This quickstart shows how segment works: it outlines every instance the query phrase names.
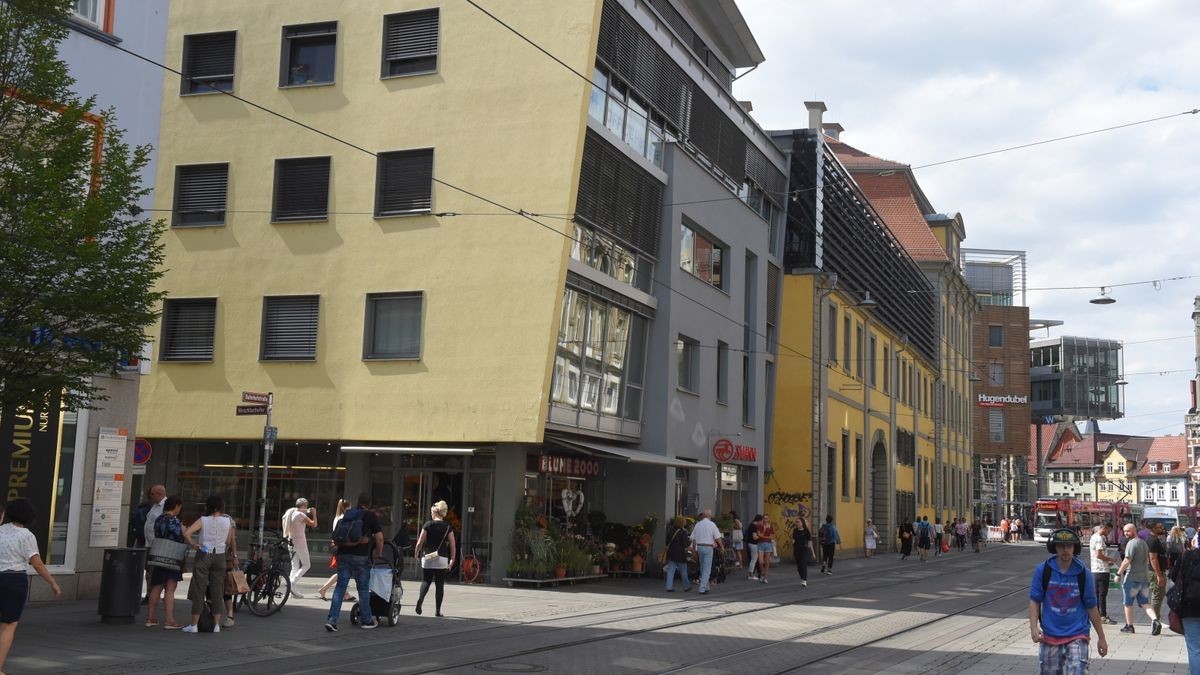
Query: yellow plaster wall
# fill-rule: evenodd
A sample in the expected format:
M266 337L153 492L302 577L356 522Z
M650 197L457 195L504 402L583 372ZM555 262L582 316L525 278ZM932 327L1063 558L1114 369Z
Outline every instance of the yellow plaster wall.
M241 390L274 391L280 438L441 441L531 441L540 439L566 264L568 220L543 218L544 227L516 216L485 216L373 218L376 158L220 95L180 96L177 76L166 75L155 208L171 209L176 164L230 162L229 210L225 227L173 229L165 237L168 271L161 284L175 298L218 296L215 362L198 364L154 363L141 385L140 436L254 438L261 434L262 418L235 418L232 409ZM172 2L167 52L168 65L179 68L184 34L238 30L235 93L372 151L434 147L434 176L517 209L560 215L573 211L588 96L585 83L464 2L441 3L438 73L381 80L382 15L432 6L411 0L357 0L353 5L315 0ZM529 1L495 8L502 18L581 72L590 72L594 57L600 2ZM425 292L421 359L414 361L363 361L362 356L366 293L414 290ZM317 360L309 363L261 363L258 359L263 295L318 293L321 297ZM270 224L274 159L324 155L332 156L330 214L328 222ZM281 26L338 20L336 85L285 89L278 88ZM501 208L435 183L433 212L500 213Z
M797 515L799 504L811 509L812 494L813 350L813 324L812 319L813 281L811 276L784 274L781 291L780 342L776 387L771 474L764 487L766 498L764 510L776 524L780 554L790 554L790 524Z

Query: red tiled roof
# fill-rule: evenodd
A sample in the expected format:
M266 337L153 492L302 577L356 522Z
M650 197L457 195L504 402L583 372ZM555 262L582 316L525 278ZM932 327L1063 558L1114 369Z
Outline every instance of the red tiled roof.
M1069 423L1060 422L1052 425L1043 424L1041 429L1042 435L1042 453L1043 461L1048 465L1054 461L1054 457L1061 454L1063 449L1081 438L1075 426ZM1036 456L1032 454L1037 444L1037 424L1030 424L1030 451L1031 459L1028 464L1029 475L1037 476Z
M924 218L924 213L917 200L912 181L911 171L908 165L875 157L842 142L826 137L826 142L842 163L852 174L855 181L895 238L914 260L948 261L948 257ZM892 173L880 175L880 171Z
M1186 475L1188 471L1187 462L1187 445L1184 436L1167 436L1154 438L1145 462L1138 471L1138 477L1157 477ZM1174 468L1170 470L1160 469L1154 472L1149 471L1151 464L1161 464L1167 462L1174 462Z

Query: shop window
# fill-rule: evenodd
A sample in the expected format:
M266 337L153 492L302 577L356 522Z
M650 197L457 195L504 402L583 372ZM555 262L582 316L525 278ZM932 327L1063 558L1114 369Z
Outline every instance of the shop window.
M368 360L375 359L419 359L421 354L421 331L423 304L423 293L412 292L367 294L366 321L363 358Z
M212 361L214 356L215 325L217 298L199 298L197 299L169 299L164 302L162 345L160 356L160 361Z
M236 31L191 35L186 35L184 39L182 65L181 94L202 94L233 90L236 48Z
M377 170L375 217L428 213L432 209L433 149L416 150L377 153Z
M316 359L319 307L319 296L264 297L261 360L278 360L307 361Z
M330 177L330 157L315 157L313 158L284 159L276 160L272 218L273 222L325 220L328 216L328 208Z
M693 393L697 393L699 389L699 343L680 334L676 343L676 352L678 377L677 388Z
M229 168L227 163L180 166L176 167L175 200L173 211L173 226L180 226L220 225L225 223Z
M332 83L335 79L337 22L323 23L284 27L283 31L280 82L281 87Z
M383 55L382 78L435 72L438 66L439 28L439 9L430 9L389 15L384 18Z

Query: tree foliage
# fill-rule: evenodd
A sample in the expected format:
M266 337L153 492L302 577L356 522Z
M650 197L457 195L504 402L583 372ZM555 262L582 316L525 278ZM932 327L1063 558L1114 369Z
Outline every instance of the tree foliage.
M45 400L61 392L67 408L88 407L105 397L91 379L98 374L114 374L122 361L137 355L148 340L144 330L155 321L162 296L154 287L161 274L163 222L144 218L138 204L150 191L142 186L139 173L149 162L150 146L129 147L116 125L113 110L94 111L95 99L76 95L66 64L59 59L57 46L67 35L66 21L72 4L69 0L0 0L0 404L2 408Z

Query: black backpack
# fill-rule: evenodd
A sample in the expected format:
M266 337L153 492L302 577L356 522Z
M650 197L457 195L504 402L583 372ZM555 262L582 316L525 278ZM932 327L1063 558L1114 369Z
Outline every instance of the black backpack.
M366 510L360 509L355 509L346 513L339 521L332 534L332 538L335 546L342 550L361 545L363 538L363 516Z

